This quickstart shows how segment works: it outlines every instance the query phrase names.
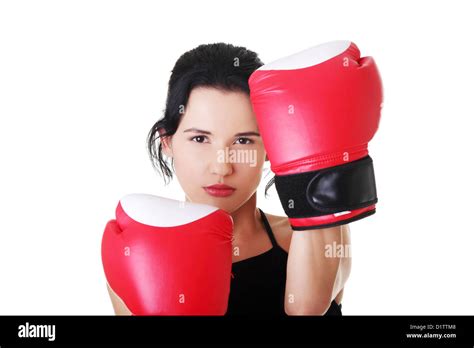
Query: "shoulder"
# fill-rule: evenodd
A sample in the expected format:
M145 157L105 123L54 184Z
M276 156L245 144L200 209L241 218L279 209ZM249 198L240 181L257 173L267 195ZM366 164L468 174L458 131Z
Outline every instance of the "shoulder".
M266 213L265 214L278 244L288 253L290 245L293 232L287 216L280 216Z

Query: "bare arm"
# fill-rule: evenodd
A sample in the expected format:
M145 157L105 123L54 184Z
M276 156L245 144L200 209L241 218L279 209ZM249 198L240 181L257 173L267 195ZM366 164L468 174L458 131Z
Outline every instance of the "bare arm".
M107 282L107 287L112 303L114 310L116 315L132 315L131 311L130 311L122 300L112 289Z
M342 291L350 273L351 264L350 247L350 233L348 225L323 229L303 231L294 231L292 235L288 258L285 300L285 311L290 315L323 315L328 309L332 301L338 294L342 295Z

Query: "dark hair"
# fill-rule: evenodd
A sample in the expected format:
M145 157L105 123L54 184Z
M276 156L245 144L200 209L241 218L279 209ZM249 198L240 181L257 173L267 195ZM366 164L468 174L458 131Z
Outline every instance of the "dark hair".
M201 45L181 55L175 64L170 77L165 109L163 118L157 121L150 130L147 139L148 154L154 168L161 173L166 184L172 179L173 175L167 161L163 156L161 138L175 134L192 90L197 87L211 87L227 91L239 91L249 94L248 77L263 64L256 53L243 47L222 43ZM272 182L271 180L265 190L265 195ZM173 158L170 163L173 167Z

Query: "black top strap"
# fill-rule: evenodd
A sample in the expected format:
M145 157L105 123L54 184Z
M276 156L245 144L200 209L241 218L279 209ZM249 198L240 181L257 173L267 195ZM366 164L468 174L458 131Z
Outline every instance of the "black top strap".
M269 223L263 211L259 208L258 208L260 212L265 229L271 241L272 245L274 248L278 248L279 246L275 238Z

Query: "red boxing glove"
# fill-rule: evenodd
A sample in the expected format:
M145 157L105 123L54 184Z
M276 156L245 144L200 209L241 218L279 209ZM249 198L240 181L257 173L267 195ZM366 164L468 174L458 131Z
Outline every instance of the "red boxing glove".
M366 217L374 213L377 200L375 180L372 160L368 154L368 144L378 128L383 98L381 79L374 61L371 57L360 58L360 52L356 45L349 41L335 41L320 45L263 66L254 72L249 79L251 101L272 169L275 174L275 183L282 205L294 230L306 230L341 225Z
M131 194L121 199L116 210L116 221L120 228L113 228L113 224L108 224L102 239L102 261L108 284L123 301L133 315L222 315L226 313L230 289L232 258L232 235L233 225L231 216L224 211L208 205L181 202L145 194Z

